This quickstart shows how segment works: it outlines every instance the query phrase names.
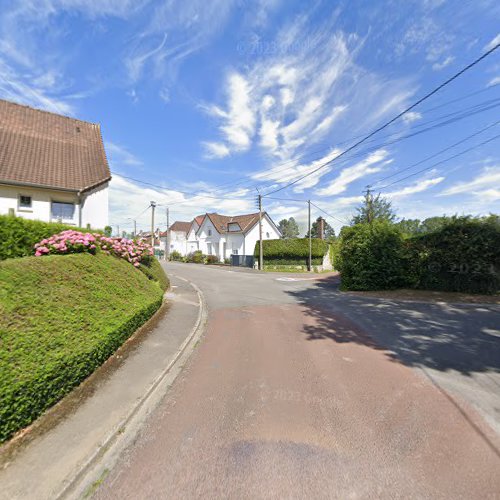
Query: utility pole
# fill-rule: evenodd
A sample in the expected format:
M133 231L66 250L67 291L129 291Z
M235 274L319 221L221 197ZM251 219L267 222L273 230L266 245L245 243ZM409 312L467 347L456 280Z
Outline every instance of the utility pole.
M167 224L167 232L166 243L165 256L165 260L169 261L170 251L170 242L169 215L169 209L167 206L166 210Z
M120 228L118 224L117 226L117 235L119 238L120 234Z
M152 210L151 215L151 245L154 249L154 218L156 203L155 201L151 201L150 204Z
M310 273L312 270L312 240L311 219L311 202L312 201L308 200L308 220L309 240L309 252L308 269Z
M262 195L260 194L258 195L259 213L259 269L263 271L263 244L262 233L263 235L262 226Z

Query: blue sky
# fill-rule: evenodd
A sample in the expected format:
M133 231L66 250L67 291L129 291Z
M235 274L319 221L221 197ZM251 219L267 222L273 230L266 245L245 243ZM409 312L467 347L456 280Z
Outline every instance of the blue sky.
M256 188L265 193L276 190L334 157L354 141L400 111L500 41L500 3L488 0L464 1L436 0L378 1L210 0L161 1L135 0L0 0L0 97L14 101L100 123L114 177L110 188L110 221L129 231L135 217L139 227L148 228L149 213L142 213L152 199L160 204L157 221L163 226L166 206L170 206L171 220L187 220L195 214L212 211L229 214L254 212ZM285 200L265 199L265 207L276 221L294 215L303 226L307 218L306 204L292 200L310 200L336 218L325 217L337 230L352 214L367 183L376 186L391 200L400 217L419 218L443 214L500 212L500 139L477 146L500 133L500 49L454 83L355 151L274 196ZM422 160L464 139L462 143L427 161ZM470 152L432 166L469 148ZM134 182L125 177L143 180L157 187ZM313 218L322 214L314 207Z

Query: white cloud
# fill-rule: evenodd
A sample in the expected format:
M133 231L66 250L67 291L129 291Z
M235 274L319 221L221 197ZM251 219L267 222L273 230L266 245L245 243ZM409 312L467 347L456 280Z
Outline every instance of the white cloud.
M500 44L500 34L499 32L484 48L484 50L487 51L493 49L496 45Z
M448 56L441 62L437 62L432 65L432 69L435 71L438 71L443 69L449 65L453 62L455 58L452 56Z
M381 171L387 163L386 159L388 155L388 151L384 150L378 150L368 155L364 160L363 160L349 167L343 169L338 176L325 187L320 189L317 189L315 193L320 196L334 196L346 191L347 187L356 180L367 176L368 175Z
M430 188L442 182L446 177L438 177L436 178L428 179L419 181L416 183L399 190L391 192L385 193L384 196L390 198L401 198L407 196L425 191Z
M467 194L481 197L488 192L491 196L492 186L496 186L500 185L500 166L485 167L480 174L472 180L463 182L459 182L444 190L440 195L447 196L461 194ZM497 190L494 187L493 190Z
M489 81L487 86L490 87L495 86L500 84L500 76L496 76L498 77L495 77Z
M417 112L411 111L405 114L404 114L402 118L405 123L410 124L421 119L423 115L419 112Z
M158 45L145 52L141 52L135 55L131 55L125 59L125 63L128 73L130 79L134 83L141 77L145 64L151 59L160 54L166 43L168 34L164 33L162 39Z
M205 149L205 157L209 159L216 159L214 158L220 159L226 157L230 155L230 151L228 147L224 144L219 142L204 142L203 145Z
M143 165L143 162L134 155L124 147L112 142L107 141L105 147L108 159L113 168L124 166L138 167Z

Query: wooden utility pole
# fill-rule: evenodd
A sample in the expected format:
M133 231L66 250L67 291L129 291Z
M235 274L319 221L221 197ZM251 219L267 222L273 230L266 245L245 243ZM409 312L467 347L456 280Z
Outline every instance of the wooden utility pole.
M136 221L137 220L133 219L134 226L134 230L133 237L135 238L137 233L137 229L136 225L137 227Z
M368 185L366 191L367 211L367 221L370 225L371 224L373 220L373 198L371 194L370 185Z
M151 201L150 204L152 210L151 215L151 245L154 249L154 217L155 213L156 203L155 201Z
M118 224L117 226L117 235L119 238L120 234L120 228Z
M308 220L309 240L309 251L308 270L312 272L312 240L311 219L311 202L312 201L308 200Z
M170 251L170 238L169 219L169 209L167 206L166 210L167 224L167 232L166 243L165 256L165 260L169 261Z
M262 195L258 194L259 214L259 269L263 271L263 241L262 237L263 233L262 228Z

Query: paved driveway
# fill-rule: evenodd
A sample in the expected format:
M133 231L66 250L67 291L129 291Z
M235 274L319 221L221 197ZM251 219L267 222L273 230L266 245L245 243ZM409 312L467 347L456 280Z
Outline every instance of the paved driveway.
M98 498L284 498L364 498L368 497L409 498L500 498L500 395L500 311L498 306L427 304L372 299L338 292L335 278L236 272L205 266L168 264L168 271L192 280L203 290L210 310L207 332L181 377L151 417L134 446L130 448L94 495Z

